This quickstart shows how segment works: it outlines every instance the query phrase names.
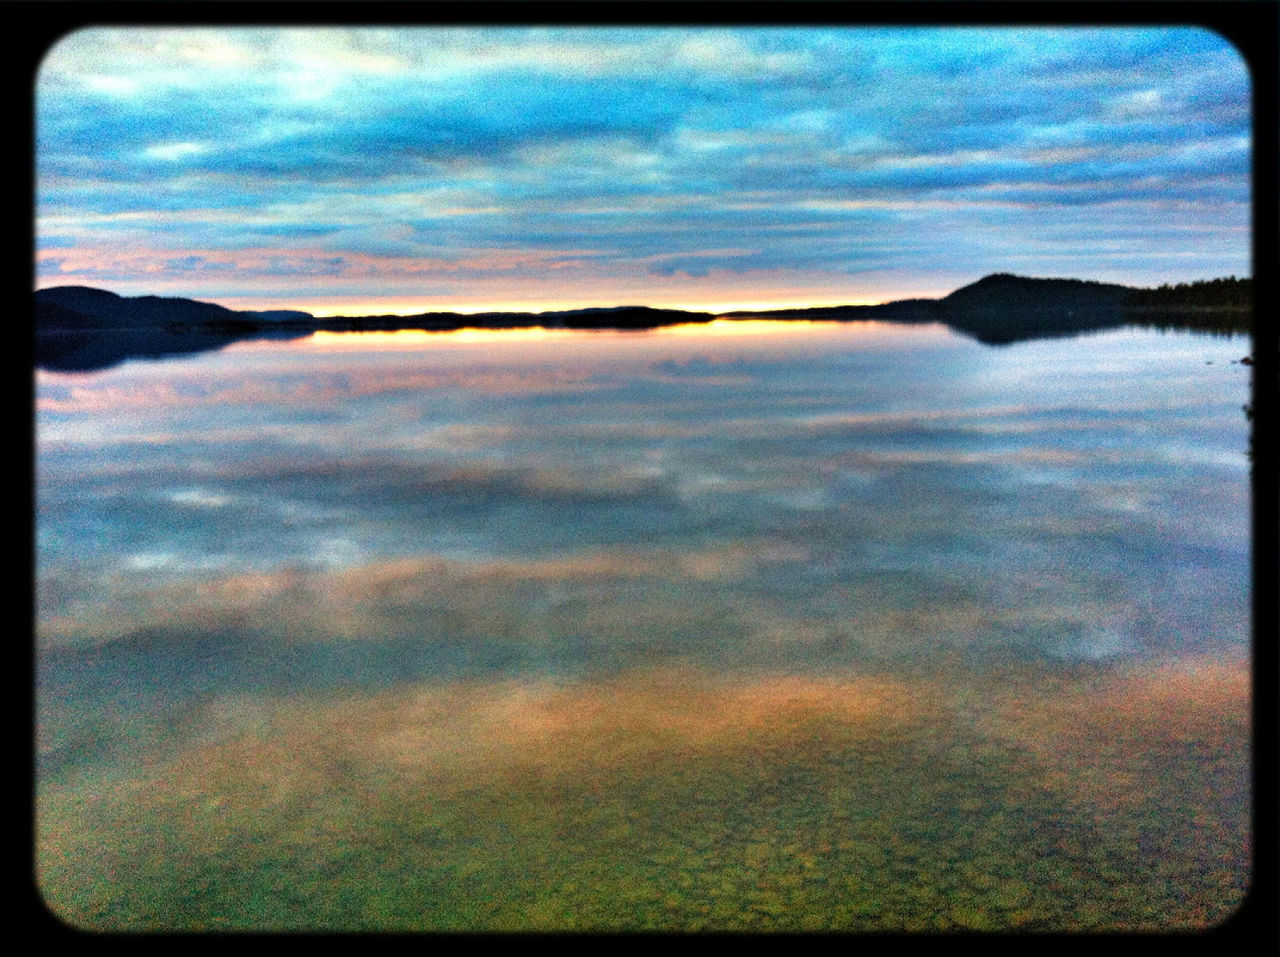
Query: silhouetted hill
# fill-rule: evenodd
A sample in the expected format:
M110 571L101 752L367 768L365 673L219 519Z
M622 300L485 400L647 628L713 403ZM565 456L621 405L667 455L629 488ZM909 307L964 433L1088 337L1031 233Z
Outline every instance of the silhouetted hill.
M316 320L323 328L359 331L386 331L403 329L433 331L445 331L466 328L502 329L535 327L581 329L643 329L690 322L707 322L715 318L714 314L638 306L620 306L551 311L536 313L512 312L490 312L466 314L450 312L436 312L411 315L337 316Z
M938 317L954 328L988 344L1005 344L1028 338L1072 335L1087 331L1118 326L1124 323L1123 306L1129 288L1119 285L1072 279L1018 277L1010 274L993 274L955 291L938 301Z
M51 316L58 316L65 311L78 316L78 321L84 322L91 316L107 317L116 310L121 299L117 294L91 287L77 286L66 286L40 290L35 293L35 300L38 306L47 306L52 308Z
M1130 289L1125 305L1126 317L1130 321L1161 328L1189 328L1217 333L1236 333L1248 330L1254 311L1254 293L1252 279L1231 277L1148 289Z
M1253 308L1253 279L1232 277L1172 285L1165 284L1157 288L1129 290L1126 306L1132 309L1208 310L1245 310Z
M592 308L542 313L539 318L552 320L564 328L585 329L598 328L621 329L643 329L687 323L708 322L717 317L710 313L639 306L621 306L609 308Z
M93 318L84 313L58 303L37 301L35 307L36 329L41 330L59 329L72 330L87 328L109 328L106 320Z
M783 320L828 321L861 321L883 319L906 322L919 322L940 321L937 300L923 299L909 299L888 302L876 305L848 305L824 307L795 308L775 310L744 310L721 314L722 318L749 318Z
M235 311L210 303L172 297L124 297L92 287L64 285L35 292L36 364L49 369L84 370L103 368L132 357L157 357L215 349L242 338L303 336L318 330L347 331L447 330L482 328L650 329L668 325L711 321L716 314L641 306L600 307L537 313L497 312L474 314L435 312L405 315L315 317L299 310ZM721 317L790 320L941 322L986 344L1005 344L1026 339L1070 335L1129 323L1230 332L1248 331L1252 314L1252 283L1234 277L1149 290L1075 279L1032 278L1003 273L990 275L938 299L911 299L864 306L844 306L723 313Z
M125 297L89 287L71 286L45 289L36 293L36 304L52 304L73 311L86 319L90 325L117 328L160 325L175 323L228 323L232 324L252 322L240 313L215 304L187 299L151 296ZM54 318L46 315L46 321Z
M1122 306L1129 289L1120 285L1073 279L1046 279L1022 277L1001 273L985 277L942 298L938 303L943 311L953 316L1009 311L1068 313L1078 311L1094 311L1117 310Z
M151 296L126 297L90 287L68 286L40 290L35 293L35 360L38 367L63 371L91 371L107 368L131 358L159 358L215 350L242 339L258 336L280 336L279 331L263 329L261 321L218 305L187 299Z
M294 310L268 310L264 311L242 311L237 314L245 319L273 322L307 322L316 319L313 315L304 311Z
M1128 287L1071 279L1042 279L995 273L939 299L911 299L866 306L843 306L814 309L769 311L733 314L763 318L850 320L870 319L904 322L942 322L987 344L1005 344L1027 338L1068 335L1124 323L1123 306Z

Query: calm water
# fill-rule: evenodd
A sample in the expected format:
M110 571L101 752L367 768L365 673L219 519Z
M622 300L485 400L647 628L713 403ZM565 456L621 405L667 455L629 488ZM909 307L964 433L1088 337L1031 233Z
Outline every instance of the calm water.
M1237 908L1248 886L1250 585L1247 339L1131 330L989 348L934 325L722 323L644 333L321 334L303 341L245 343L199 357L37 377L37 876L46 901L63 920L90 928L517 929L1172 930L1212 926Z

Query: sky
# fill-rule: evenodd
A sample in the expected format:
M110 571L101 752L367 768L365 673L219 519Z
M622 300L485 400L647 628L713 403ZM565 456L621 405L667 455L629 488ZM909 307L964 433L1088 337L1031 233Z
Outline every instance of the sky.
M36 82L36 285L90 285L125 295L184 296L240 309L301 308L319 315L566 308L634 304L716 310L865 303L944 294L993 272L1080 278L1144 286L1251 273L1250 80L1246 64L1224 37L1200 28L746 28L546 29L128 28L93 28L66 35L45 55Z

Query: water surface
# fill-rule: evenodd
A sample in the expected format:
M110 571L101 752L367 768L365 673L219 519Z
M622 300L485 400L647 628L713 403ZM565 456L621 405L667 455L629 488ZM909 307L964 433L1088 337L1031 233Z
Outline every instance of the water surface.
M1249 883L1249 531L1246 338L1127 330L989 348L934 324L720 323L635 333L545 331L319 335L296 342L246 342L194 358L128 363L95 374L37 374L37 878L53 912L79 927L142 929L502 929L1175 930L1210 926L1232 913Z

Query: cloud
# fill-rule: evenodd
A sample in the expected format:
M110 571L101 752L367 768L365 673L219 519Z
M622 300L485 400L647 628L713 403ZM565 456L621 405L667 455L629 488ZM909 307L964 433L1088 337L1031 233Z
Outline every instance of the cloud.
M960 254L946 224L963 220L979 231L1008 218L991 210L1024 207L1029 221L1051 222L1073 207L1122 205L1149 224L1148 258L1177 252L1160 203L1184 200L1183 216L1225 230L1204 265L1210 272L1247 272L1248 249L1236 227L1249 224L1250 81L1241 59L1219 36L1198 29L655 29L524 30L92 29L69 36L45 58L37 90L38 237L42 248L172 249L156 268L202 249L280 248L283 263L332 260L334 270L381 258L389 269L470 259L477 249L529 250L528 269L561 260L571 269L559 280L586 291L594 277L648 290L653 280L712 279L732 285L747 265L772 272L778 285L810 268L845 274L948 262ZM859 264L873 230L885 254ZM137 258L120 281L155 276ZM277 274L267 265L241 273L249 284ZM503 272L497 264L465 273L476 282ZM751 259L714 253L724 248L761 250ZM47 257L42 278L58 275Z

